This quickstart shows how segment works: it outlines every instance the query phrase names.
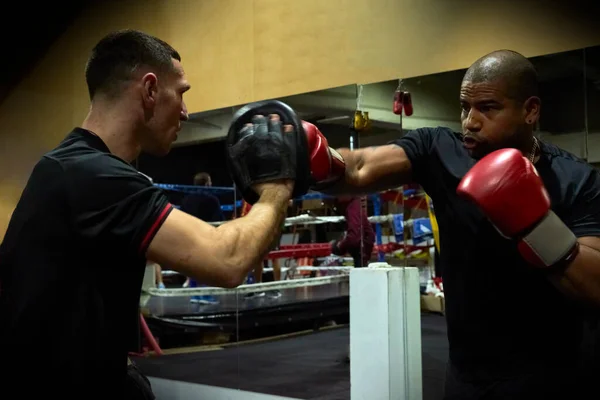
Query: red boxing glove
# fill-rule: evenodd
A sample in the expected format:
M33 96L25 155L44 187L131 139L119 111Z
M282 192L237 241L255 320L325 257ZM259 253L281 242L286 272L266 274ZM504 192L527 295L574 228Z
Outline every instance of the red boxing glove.
M552 210L549 196L534 166L517 149L502 149L491 153L480 160L464 177L459 184L457 190L458 195L468 199L477 205L501 234L506 237L518 240L518 248L525 261L539 267L557 267L566 266L574 257L579 249L577 239L571 231Z
M342 156L336 151L328 146L328 141L315 125L302 120L303 127L307 137L312 179L314 184L311 185L311 189L320 190L332 185L345 175L345 162Z

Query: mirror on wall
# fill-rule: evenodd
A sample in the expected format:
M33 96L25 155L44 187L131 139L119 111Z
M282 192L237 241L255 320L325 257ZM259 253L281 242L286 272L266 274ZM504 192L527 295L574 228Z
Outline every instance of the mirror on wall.
M162 357L169 357L170 365L166 368L150 359L139 359L138 362L149 376L219 387L238 388L238 366L236 342L238 344L238 293L234 290L215 288L172 270L169 266L148 263L144 280L141 310L149 329L156 338L155 346L145 340L150 350L157 346L162 353ZM175 207L212 225L217 226L235 218L239 211L241 203L225 167L225 149L223 141L235 108L229 107L190 115L189 121L183 123L177 139L169 155L159 158L147 155L140 156L136 163L138 170L153 179L154 184L164 189L170 201ZM220 353L214 350L227 350Z
M336 382L341 393L349 392L349 365L347 361L349 344L348 275L354 259L346 254L332 255L331 242L347 233L343 212L330 197L312 193L290 202L285 226L272 244L269 256L249 273L245 283L236 289L208 288L201 282L194 282L164 266L157 273L152 296L148 296L143 306L150 329L158 337L165 353L180 353L181 366L188 363L197 364L198 369L186 373L186 378L196 383L268 394L301 398L307 389L304 377L311 376L316 368L329 370L326 379L312 381L313 397L325 396L330 393L332 382ZM215 225L243 217L249 209L234 186L226 169L224 138L233 114L239 106L191 115L185 124L171 153L161 159L143 155L137 162L138 169L164 188L174 205ZM316 125L326 137L331 147L349 147L352 139L350 127L357 105L357 90L355 85L346 86L277 99L290 105L302 119ZM194 214L216 203L206 201L207 196L214 198L220 206L220 213ZM211 187L201 187L195 180L200 172L210 177ZM172 379L179 373L175 367L172 373L160 372ZM200 202L189 202L192 197L205 198Z
M363 255L372 263L381 262L407 270L416 269L419 275L420 317L421 355L420 364L411 361L408 349L417 344L409 329L396 337L406 348L404 362L408 365L420 365L423 398L442 398L448 352L446 325L444 317L446 302L443 281L443 270L439 262L440 252L439 230L436 215L435 202L419 184L407 184L394 189L367 195L367 218L370 226L368 230L363 229L362 241L368 241L372 230L374 234L374 250ZM594 111L600 86L594 76L596 68L600 67L600 47L530 58L539 73L542 116L535 131L538 137L595 164L595 132L598 126ZM461 84L466 68L432 75L361 85L363 111L368 112L372 124L381 126L384 130L376 135L366 131L358 138L361 145L383 145L419 128L446 127L462 133L459 96ZM398 97L411 100L407 111L405 104L397 103ZM407 324L412 310L406 309L404 313ZM402 113L393 112L405 107ZM402 307L406 302L397 302Z
M244 284L236 289L210 288L199 282L193 283L164 266L150 283L154 290L144 296L142 308L149 327L169 361L169 369L161 369L151 357L139 360L148 375L258 393L298 398L349 397L351 371L349 274L354 267L378 263L416 272L418 278L419 322L406 332L402 362L406 365L419 365L424 398L442 397L448 347L444 315L446 302L440 263L440 241L434 200L416 183L358 197L335 197L312 193L294 200L289 206L285 225L272 246L268 257L249 274ZM436 74L341 87L279 98L296 110L301 118L316 125L334 149L343 147L356 149L387 144L418 128L443 126L461 133L459 90L466 69ZM538 137L596 165L600 164L600 120L595 113L600 97L600 47L530 58L539 72L542 115L535 132ZM237 106L193 114L182 130L172 151L166 158L141 157L137 162L138 169L164 188L176 206L181 207L190 194L203 193L217 198L220 211L217 216L202 217L217 225L245 215L245 207L227 172L224 157L224 135ZM200 171L210 175L211 186L202 188L194 184L194 178ZM413 362L409 348L420 348L420 364ZM414 340L415 334L421 336L417 344ZM408 318L410 309L401 311Z
M540 97L542 101L541 114L536 134L542 140L553 144L583 159L587 159L589 151L587 144L588 140L587 97L588 92L586 79L585 50L576 50L567 52L536 57L531 59L538 72L540 83Z
M583 72L585 84L584 100L585 108L585 130L587 134L587 138L585 147L586 151L587 161L596 167L600 167L600 113L597 112L600 110L600 46L596 46L584 49L582 57L584 61Z

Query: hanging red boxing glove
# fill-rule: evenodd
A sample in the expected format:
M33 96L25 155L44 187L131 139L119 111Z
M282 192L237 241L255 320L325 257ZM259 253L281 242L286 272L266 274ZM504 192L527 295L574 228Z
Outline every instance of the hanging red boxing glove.
M404 93L403 91L403 98L402 102L404 109L404 114L407 116L411 116L413 113L413 107L411 95L409 92L405 91Z
M403 93L401 90L397 90L394 94L393 113L397 115L401 115L402 114L403 106L402 102L403 100Z

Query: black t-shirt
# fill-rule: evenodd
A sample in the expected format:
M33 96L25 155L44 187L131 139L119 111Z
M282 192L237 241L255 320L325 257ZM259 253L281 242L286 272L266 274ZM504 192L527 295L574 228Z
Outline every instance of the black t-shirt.
M451 361L460 369L477 375L496 376L553 367L578 356L583 316L582 308L567 299L537 270L526 264L518 252L515 242L503 238L473 204L457 196L456 189L462 177L475 163L464 148L459 134L445 128L423 128L411 132L393 143L403 148L411 162L415 182L420 184L432 199L440 231L440 258L446 298L446 311ZM583 161L551 144L540 142L541 158L535 165L549 193L553 210L577 237L600 236L600 176L597 170Z
M185 212L207 222L216 222L224 220L224 215L222 211L219 199L214 195L207 193L203 193L187 194L182 200L180 209Z
M88 131L76 127L55 149L44 155L34 168L13 214L0 250L0 358L3 386L18 379L18 394L44 389L48 395L68 395L86 388L89 393L79 392L77 397L93 397L100 393L116 395L126 374L127 355L138 334L139 300L146 259L145 252L151 240L172 209L165 195L131 165L112 155L101 139Z

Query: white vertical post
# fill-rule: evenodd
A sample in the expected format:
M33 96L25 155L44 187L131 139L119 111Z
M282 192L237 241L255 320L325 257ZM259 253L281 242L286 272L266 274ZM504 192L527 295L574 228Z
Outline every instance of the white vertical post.
M394 267L374 267L372 263L369 268L360 268L352 269L350 275L350 342L351 400L422 400L422 374L419 270L415 267L402 268Z
M156 278L155 263L148 261L146 266L142 283L140 299L140 306L145 307L151 297L148 293L148 289L152 288L156 288Z
M156 264L148 261L145 268L143 280L142 285L142 291L146 291L151 288L156 288Z

